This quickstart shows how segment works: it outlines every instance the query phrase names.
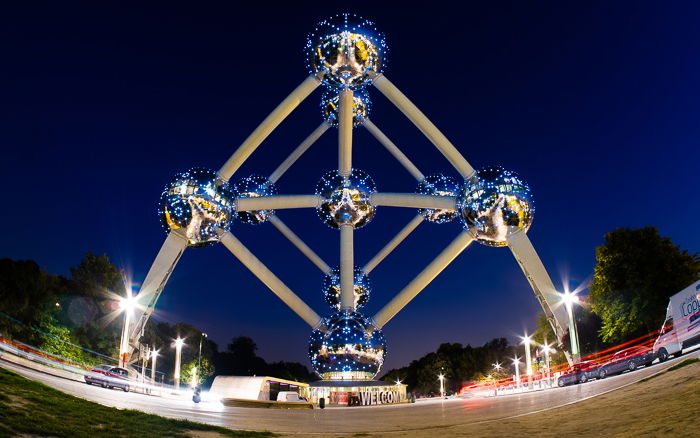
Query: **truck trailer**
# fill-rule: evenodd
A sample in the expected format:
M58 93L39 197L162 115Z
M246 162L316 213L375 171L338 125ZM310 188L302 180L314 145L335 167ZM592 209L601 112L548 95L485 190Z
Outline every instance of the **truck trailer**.
M681 291L670 297L665 319L658 337L654 344L653 351L662 363L671 355L680 354L682 350L700 342L700 279Z

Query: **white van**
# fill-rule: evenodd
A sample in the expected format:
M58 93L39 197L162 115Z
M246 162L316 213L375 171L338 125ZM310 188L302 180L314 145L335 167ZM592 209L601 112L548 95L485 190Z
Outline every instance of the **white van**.
M294 391L280 391L277 396L277 402L304 402L308 401L303 397L300 397L298 393Z
M653 349L654 354L663 362L670 356L679 353L683 349L700 342L700 279L671 297L667 310L666 317L658 338L655 343Z

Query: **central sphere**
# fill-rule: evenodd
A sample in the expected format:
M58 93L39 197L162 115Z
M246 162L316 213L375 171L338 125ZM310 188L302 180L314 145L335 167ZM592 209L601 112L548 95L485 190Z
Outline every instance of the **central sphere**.
M332 126L337 127L339 118L339 106L340 96L337 90L333 89L329 89L323 94L321 103L322 115L325 120ZM369 113L371 102L368 94L366 90L358 90L353 93L353 127L360 127Z
M491 166L479 170L466 184L460 196L459 202L463 224L480 243L489 246L506 246L508 237L519 232L527 232L532 222L534 214L534 205L529 186L515 172L507 170L499 166Z
M418 185L416 192L425 195L452 197L458 197L460 193L460 186L454 178L440 174L433 174L425 177ZM447 223L453 220L458 216L456 210L432 209L422 208L418 211L424 218L431 222L439 224Z
M333 228L339 228L343 225L350 225L356 228L360 228L368 223L373 217L375 213L375 208L371 203L371 196L376 190L375 183L369 175L361 170L353 169L347 178L342 177L337 170L326 173L317 184L315 193L322 198L320 204L317 208L317 212L324 223Z
M260 175L253 175L248 177L237 180L234 184L234 189L237 194L238 198L250 198L272 196L278 193L273 183L266 178ZM244 223L255 225L266 222L273 213L274 215L274 210L254 210L250 211L239 211L236 213L238 220Z
M324 380L370 380L376 376L380 369L386 356L386 340L381 330L372 320L358 312L339 311L323 319L317 328L313 330L309 340L309 356L314 369Z
M323 292L327 303L336 310L340 309L341 302L340 293L340 267L335 267L324 277L323 288ZM358 267L354 267L354 300L355 310L362 308L368 301L372 289L372 285L368 275Z
M172 230L183 229L190 247L203 247L219 241L217 230L228 230L233 212L235 197L229 187L217 173L211 170L203 168L194 168L176 175L165 188L160 199L159 213L162 224L168 233Z
M373 75L381 73L386 61L387 46L383 33L378 32L373 22L364 19L353 14L338 14L327 20L322 21L317 24L313 32L308 34L305 48L307 63L310 73L320 78L325 85L333 87L341 87L360 88L371 82Z

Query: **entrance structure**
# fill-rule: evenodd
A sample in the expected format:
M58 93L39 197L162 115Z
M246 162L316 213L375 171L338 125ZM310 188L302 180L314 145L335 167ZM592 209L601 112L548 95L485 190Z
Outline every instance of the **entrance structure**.
M136 300L140 304L129 337L132 350L136 349L144 327L182 253L189 247L201 247L220 242L292 310L313 328L309 343L309 356L314 369L325 381L344 381L337 385L325 383L321 387L351 386L349 382L371 382L382 366L386 353L386 342L381 329L452 261L474 241L493 247L508 246L519 263L560 342L566 331L567 315L551 280L526 234L532 222L534 206L528 185L515 172L492 166L476 171L456 148L416 106L383 75L387 47L384 37L371 22L349 14L341 14L318 24L308 37L306 51L310 74L249 136L217 172L199 168L177 175L166 187L161 197L160 214L168 235L145 279ZM323 291L332 312L326 317L319 316L262 263L229 229L233 219L250 224L271 223L325 274ZM372 318L359 312L371 295L370 272L425 220L442 224L458 219L462 222L462 230L449 245ZM231 180L238 169L285 118L320 85L327 89L322 97L323 121L268 177L252 176ZM458 172L460 179L440 174L424 175L369 118L370 103L367 89L371 84L414 123ZM404 193L379 192L370 175L352 166L353 129L365 127L402 165L418 181L415 191ZM338 168L321 177L314 194L278 194L277 183L291 165L330 128L338 128ZM368 262L361 266L355 262L353 246L355 230L369 224L380 205L416 209L418 214ZM322 222L339 231L339 264L332 268L282 222L275 211L295 208L315 208Z

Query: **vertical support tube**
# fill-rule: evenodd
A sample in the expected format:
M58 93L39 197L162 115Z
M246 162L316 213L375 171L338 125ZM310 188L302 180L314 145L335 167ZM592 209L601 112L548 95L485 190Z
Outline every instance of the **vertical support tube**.
M277 106L249 136L226 162L218 172L223 179L228 181L243 163L279 124L307 97L320 85L320 81L314 76L309 76L306 80L299 85L290 95Z
M432 262L386 305L375 315L374 320L377 325L381 328L415 297L421 291L471 243L473 239L467 231L463 230Z
M330 126L325 120L321 125L312 132L278 167L270 176L268 179L273 183L277 182L282 175L296 162L301 155L305 152L329 129Z
M353 91L349 87L340 92L339 113L339 125L338 129L339 135L339 162L338 169L341 176L346 177L350 175L352 167L352 140L353 118Z
M341 310L355 310L354 289L354 266L353 229L352 225L345 224L340 226L340 275L341 297Z
M416 126L438 149L465 179L470 178L474 173L474 169L452 144L422 112L394 85L384 75L378 75L373 82L374 86L390 100L407 118L413 122Z

